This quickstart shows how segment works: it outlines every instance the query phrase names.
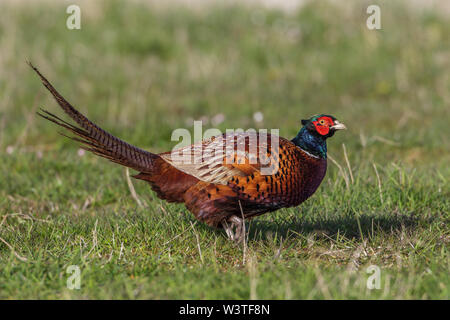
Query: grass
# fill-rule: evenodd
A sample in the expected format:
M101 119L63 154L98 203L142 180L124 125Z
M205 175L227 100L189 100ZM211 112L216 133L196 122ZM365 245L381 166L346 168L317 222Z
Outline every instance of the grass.
M81 1L82 30L66 30L64 5L1 3L0 30L0 297L4 299L109 299L113 298L150 299L449 299L449 159L448 106L450 102L449 53L449 18L438 11L417 10L402 2L381 1L382 31L367 31L365 7L357 0L342 6L322 1L311 2L295 12L237 6L213 6L197 9L150 6L139 3ZM107 130L133 144L157 152L171 149L177 142L169 141L173 128L192 128L192 120L202 118L210 128L279 128L281 136L293 137L299 129L301 119L317 113L331 113L350 128L329 140L329 171L317 193L300 206L259 217L248 224L249 240L246 247L229 243L224 234L197 222L183 206L164 203L142 181L133 181L136 192L145 207L140 207L130 193L124 169L91 155L80 155L74 143L58 135L54 126L38 118L34 112L40 107L62 114L25 62L30 59L74 105ZM81 272L81 290L70 290L66 287L69 265L79 265ZM366 285L369 265L381 268L381 289L369 290ZM262 124L254 121L255 111L265 114ZM216 125L210 120L221 113L226 120Z

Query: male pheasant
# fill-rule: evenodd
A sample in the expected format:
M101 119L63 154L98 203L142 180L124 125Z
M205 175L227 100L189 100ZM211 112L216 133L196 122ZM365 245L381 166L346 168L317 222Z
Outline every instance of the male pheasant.
M132 177L147 181L159 197L170 202L184 203L197 219L213 227L224 228L229 238L236 240L243 240L243 219L247 219L282 208L299 205L314 193L325 176L327 165L327 149L326 140L337 131L346 127L330 115L316 115L307 120L302 120L302 127L296 137L290 140L270 134L251 132L241 132L223 134L171 152L154 154L131 145L110 134L96 125L78 111L61 96L44 76L34 66L30 64L60 106L79 126L73 125L45 110L38 114L77 135L71 138L82 144L83 148L95 154L140 172Z

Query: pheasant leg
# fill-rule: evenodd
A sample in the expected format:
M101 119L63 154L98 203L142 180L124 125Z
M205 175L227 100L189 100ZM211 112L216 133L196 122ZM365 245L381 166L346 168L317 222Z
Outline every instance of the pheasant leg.
M243 219L236 216L232 216L229 220L235 228L235 230L233 240L237 242L240 242L245 240L245 228L244 221Z
M222 221L222 225L228 238L232 241L241 242L245 237L245 232L244 221L240 218L236 216L233 216L227 220Z
M232 229L232 225L230 225L227 221L223 221L222 224L226 234L229 240L233 241L234 239L234 235Z

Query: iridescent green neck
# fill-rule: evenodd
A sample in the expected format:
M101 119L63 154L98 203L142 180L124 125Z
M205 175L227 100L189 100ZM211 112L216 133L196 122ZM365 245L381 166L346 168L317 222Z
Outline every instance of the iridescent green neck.
M303 126L297 135L292 141L293 143L302 149L318 157L323 158L327 158L327 150L326 139L323 137L312 133Z

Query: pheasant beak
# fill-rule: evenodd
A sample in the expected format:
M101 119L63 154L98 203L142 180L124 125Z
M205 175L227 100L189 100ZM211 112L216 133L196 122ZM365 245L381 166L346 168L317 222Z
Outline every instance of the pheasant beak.
M339 122L340 121L335 120L334 123L334 125L330 127L332 128L330 129L338 130L347 129L345 125L344 124Z

